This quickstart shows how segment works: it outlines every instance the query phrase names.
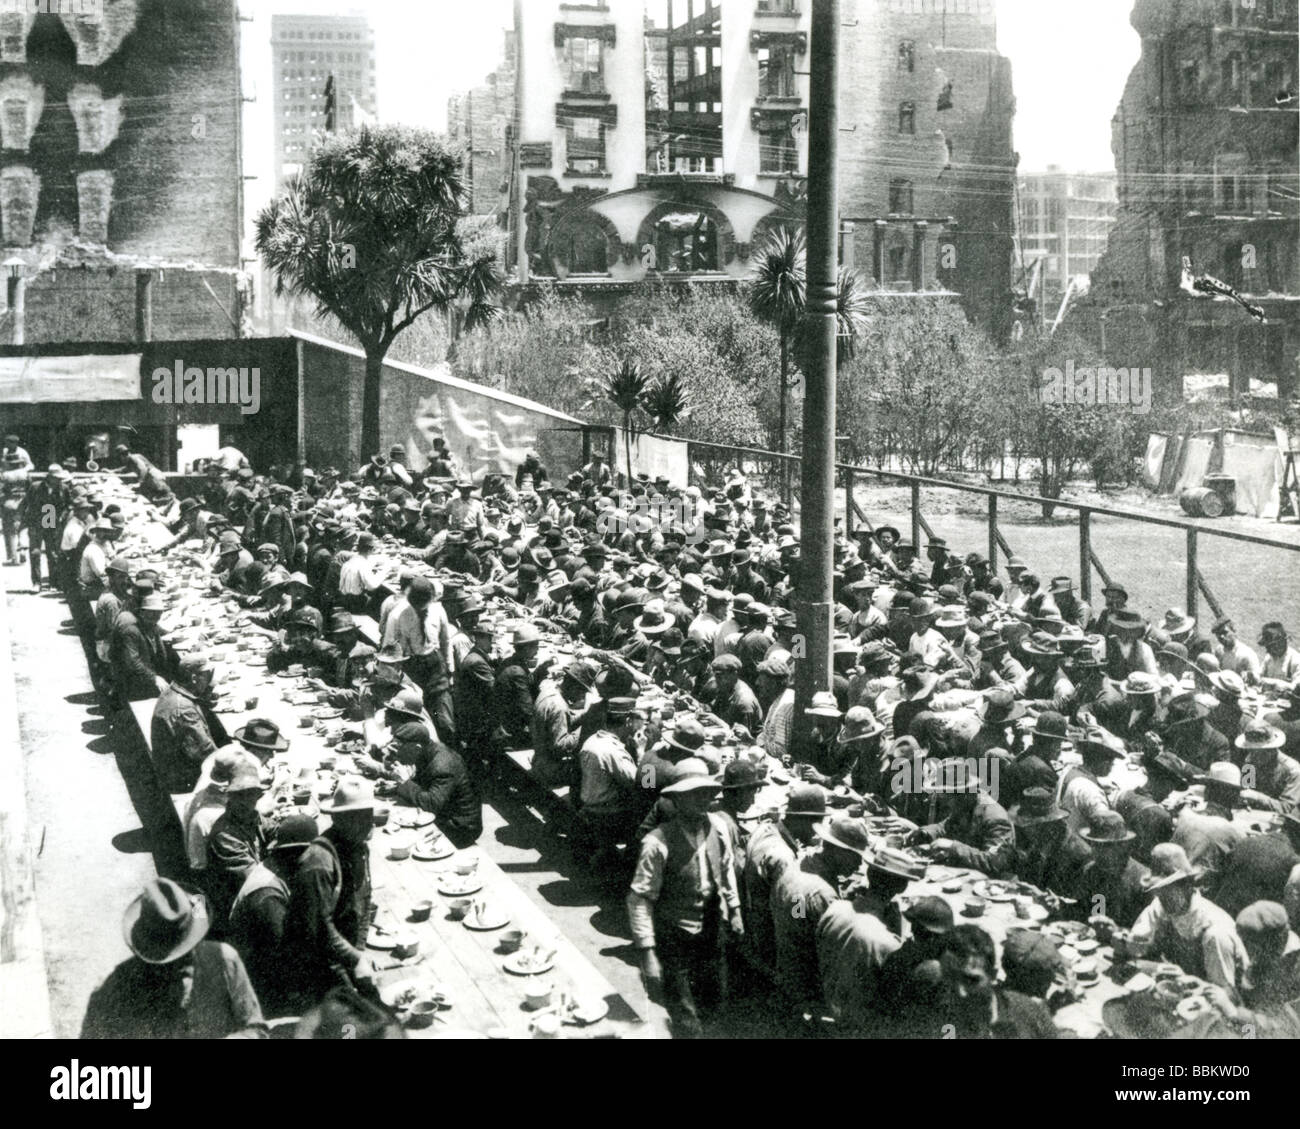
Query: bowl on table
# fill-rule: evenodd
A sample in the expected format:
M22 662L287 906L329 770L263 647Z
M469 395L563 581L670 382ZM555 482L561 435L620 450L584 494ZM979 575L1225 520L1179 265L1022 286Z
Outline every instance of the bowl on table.
M374 807L372 815L374 826L381 827L388 823L390 814L390 809L386 807Z
M406 1022L408 1027L421 1029L430 1027L433 1023L440 1006L439 1002L434 999L421 999L413 1002L406 1011Z
M410 912L410 920L417 922L427 921L431 915L433 905L433 901L425 899L417 902L412 905Z
M405 960L416 955L419 951L420 941L418 937L407 933L396 940L393 951L395 957L400 960Z
M961 911L962 915L971 918L977 918L982 916L985 911L985 903L982 899L976 898L969 898L963 903Z
M395 861L409 859L413 844L408 840L394 840L390 845L388 853L388 858Z
M522 930L510 930L501 934L499 938L499 949L504 953L512 953L518 951L522 945L526 935Z
M472 898L463 897L451 899L448 903L449 916L453 920L459 921L464 919L473 904Z
M550 1003L554 989L550 982L540 981L529 985L525 989L525 1001L530 1009L537 1010L547 1007Z

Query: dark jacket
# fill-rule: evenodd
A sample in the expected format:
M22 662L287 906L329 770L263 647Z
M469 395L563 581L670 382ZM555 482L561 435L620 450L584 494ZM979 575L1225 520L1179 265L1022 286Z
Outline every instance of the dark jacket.
M150 964L133 957L118 965L89 1000L81 1034L82 1039L217 1039L229 1037L265 1038L267 1033L262 1011L238 953L228 945L204 939L193 949L193 984L183 1005L181 988L182 962L160 965Z
M441 743L435 743L431 749L422 752L413 777L397 787L396 794L398 799L435 815L437 825L456 847L462 849L474 844L482 833L482 810L477 794L470 780L464 761L459 754Z
M989 796L981 793L972 811L965 817L955 813L943 821L925 828L933 839L945 838L955 841L952 861L954 865L969 867L997 877L1010 873L1014 865L1015 851L1015 829L1005 810Z
M158 697L157 677L169 682L177 671L178 665L175 652L156 630L147 630L131 612L123 612L117 619L110 637L109 662L122 697L129 701L143 701Z
M455 676L454 705L457 728L468 755L482 758L489 754L493 734L497 724L495 692L496 675L488 656L475 647L466 654Z
M151 746L154 769L160 785L171 794L192 792L198 783L202 762L216 747L200 706L191 692L173 683L160 696L155 706L151 724Z
M496 721L506 732L513 748L527 747L531 742L531 724L534 708L530 674L518 662L507 662L495 676L494 695L496 703Z

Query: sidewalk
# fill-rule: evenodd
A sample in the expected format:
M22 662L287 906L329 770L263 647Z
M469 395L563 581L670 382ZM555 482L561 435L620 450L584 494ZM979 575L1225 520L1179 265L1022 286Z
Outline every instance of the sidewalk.
M133 852L138 819L109 744L107 720L101 718L78 636L59 626L69 616L65 602L52 596L31 594L26 566L0 569L0 814L6 834L0 845L0 869L4 882L4 955L0 970L0 1035L7 1037L76 1037L89 995L119 961L129 955L118 926L124 908L154 871L150 854ZM11 919L17 940L10 955L9 931ZM11 888L16 912L10 918Z

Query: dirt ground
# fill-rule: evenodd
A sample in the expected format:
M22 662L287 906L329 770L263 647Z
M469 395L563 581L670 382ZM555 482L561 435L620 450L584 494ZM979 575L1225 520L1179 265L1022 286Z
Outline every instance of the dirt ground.
M1235 618L1243 638L1253 646L1262 623L1279 618L1295 633L1300 633L1300 524L1239 516L1199 520L1198 557L1201 574L1226 612ZM1092 548L1111 578L1129 588L1131 604L1151 617L1160 617L1168 607L1184 607L1186 540L1183 530L1094 515L1091 521ZM1051 519L1043 519L1040 506L998 499L998 526L1009 545L1046 579L1061 573L1080 579L1077 513L1059 508ZM920 510L931 526L956 552L988 551L987 498L946 488L922 489ZM1139 488L1101 493L1079 482L1065 494L1068 500L1157 517L1189 520L1174 498L1153 496ZM910 531L910 487L858 484L855 499L873 524L894 524L907 536ZM1254 545L1212 535L1217 530L1249 534L1297 545L1297 551ZM1198 618L1206 628L1216 616L1202 597ZM1100 578L1093 572L1094 604L1100 606ZM1017 491L1015 483L991 484L996 488ZM839 490L839 506L842 514L843 490Z

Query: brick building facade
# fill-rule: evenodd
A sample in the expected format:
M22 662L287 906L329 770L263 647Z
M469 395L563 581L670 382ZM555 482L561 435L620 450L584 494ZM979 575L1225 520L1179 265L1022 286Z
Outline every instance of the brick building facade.
M0 314L0 342L130 341L137 336L137 295L147 295L153 335L238 337L243 316L245 287L238 270L241 218L240 105L235 0L104 0L98 11L83 15L0 12L0 130L3 134L0 186L3 256L11 261L8 300ZM15 276L21 276L21 303L15 299ZM147 284L136 276L147 267Z
M1077 319L1113 363L1152 367L1159 394L1180 397L1185 373L1228 373L1235 392L1247 392L1251 379L1278 383L1281 395L1297 393L1296 368L1300 345L1300 199L1297 157L1300 99L1297 95L1298 0L1262 0L1248 5L1232 0L1137 0L1130 19L1142 38L1142 56L1129 78L1112 126L1119 195L1116 229L1093 276L1090 297L1077 308ZM1262 325L1231 300L1191 294L1179 287L1184 256L1196 271L1228 282L1265 311L1268 321Z

